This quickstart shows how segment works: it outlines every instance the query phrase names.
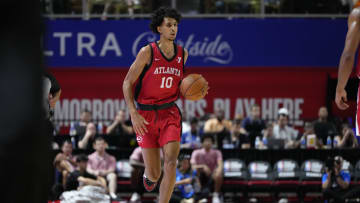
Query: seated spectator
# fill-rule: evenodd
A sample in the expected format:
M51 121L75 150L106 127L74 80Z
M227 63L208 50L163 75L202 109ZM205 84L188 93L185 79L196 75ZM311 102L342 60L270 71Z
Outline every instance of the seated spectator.
M267 148L271 148L273 147L269 146L269 140L271 139L275 139L273 135L273 131L274 123L270 122L269 122L266 124L266 128L262 131L262 136L263 138L261 142L261 148L265 149Z
M199 185L199 181L196 175L196 170L192 170L192 168L190 162L190 158L191 156L187 154L181 154L179 157L178 162L178 166L176 172L176 181L174 191L170 200L170 203L192 203L197 202L200 198L204 198L208 196L208 194L200 196L196 194L196 189Z
M274 125L273 130L273 136L275 139L279 139L284 140L284 148L287 149L296 148L298 145L297 139L298 133L295 129L289 126L288 125L288 110L285 108L281 108L278 113L278 120L276 124Z
M341 135L337 136L335 136L334 141L334 147L339 148L357 148L358 146L358 142L356 137L353 131L349 125L348 124L344 124L342 127L342 131Z
M81 154L77 156L76 160L78 168L70 174L67 180L65 189L67 190L65 191L73 190L77 190L84 186L89 185L98 186L106 189L107 188L105 179L99 176L94 175L88 172L87 171L88 158L85 154Z
M107 15L109 11L110 5L111 7L111 1L113 0L88 0L87 2L87 6L86 19L88 19L90 18L90 14L96 13L97 14L102 14L101 20L105 20L107 19Z
M230 147L228 148L249 149L250 147L250 139L246 131L242 126L242 121L243 117L240 115L236 115L232 126L231 133L231 140L229 140Z
M305 122L304 128L304 132L301 138L300 137L300 142L299 142L296 144L301 145L301 148L313 149L317 149L322 148L323 144L322 145L322 140L319 138L318 138L314 132L314 128L313 124L309 122Z
M86 129L86 130L84 134L79 136L78 148L80 149L89 150L94 149L92 148L96 135L96 128L95 124L92 123L88 123Z
M116 160L114 156L108 154L105 150L107 146L107 144L103 137L97 137L94 143L94 148L96 151L88 156L89 159L88 164L87 170L91 173L105 178L108 182L109 193L112 199L117 199L116 193L117 183L117 177L115 173L116 165Z
M182 134L181 139L181 148L196 149L201 147L201 140L198 128L199 128L198 124L198 120L195 116L194 118L192 118L190 122L191 130L187 132Z
M347 198L360 197L360 187L355 187L351 189L349 188L351 176L348 172L342 170L343 160L341 156L337 156L334 158L329 158L326 162L327 167L325 172L322 177L322 182L323 196L325 200L333 199L337 203L344 203Z
M75 157L74 158L72 154L72 150L73 150L71 141L67 140L65 140L62 145L61 150L63 152L58 153L56 157L55 158L53 163L56 168L62 175L62 184L64 188L65 188L68 175L76 169L77 165Z
M115 0L115 14L120 14L120 11L123 10L127 10L127 13L132 16L133 15L135 10L140 10L142 5L140 0ZM124 9L125 8L127 9Z
M85 134L86 130L88 124L91 123L91 112L89 110L85 109L84 108L81 112L80 116L80 120L74 124L76 136L77 135L79 136ZM71 134L71 132L68 133Z
M216 109L214 113L215 113L215 118L211 118L205 122L204 129L204 133L209 133L215 135L215 143L218 149L221 150L223 146L223 139L226 137L230 137L230 131L232 127L232 122L224 118L224 111L221 109Z
M214 140L213 136L210 134L205 134L202 138L203 148L199 149L193 151L191 157L191 162L193 169L197 170L198 175L200 180L201 188L207 188L211 191L213 188L210 188L213 184L214 186L214 190L212 202L215 203L220 203L220 197L219 197L223 180L223 162L222 155L221 151L216 149L212 149L212 147Z
M88 124L92 123L91 122L91 113L89 110L85 109L84 108L81 112L80 116L80 120L76 122L71 124L69 132L69 135L73 136L75 138L75 142L73 147L76 148L78 147L78 143L79 139L85 135L87 128Z
M328 121L328 111L326 107L320 107L318 114L318 120L314 121L314 130L317 137L322 140L322 143L325 144L327 143L327 139L329 135L332 139L333 139L336 134L338 134L335 126L332 122Z
M265 129L266 126L265 121L260 118L260 106L256 104L252 106L251 111L251 115L243 120L242 126L246 131L248 134L250 139L251 147L254 148L255 144L255 140L258 135L261 139L262 134L262 130Z
M121 148L134 147L136 146L136 137L133 130L131 121L130 120L126 120L126 114L125 110L120 110L117 114L112 124L107 128L106 133L108 136L105 138L109 141L109 146L113 146Z

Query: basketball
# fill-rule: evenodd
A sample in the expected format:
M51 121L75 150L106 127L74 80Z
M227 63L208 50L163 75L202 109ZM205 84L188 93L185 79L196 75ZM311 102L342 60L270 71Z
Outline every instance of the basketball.
M186 98L184 99L192 100L196 101L201 99L206 95L209 88L208 85L208 83L204 77L201 76L203 75L197 74L189 74L189 75L185 77L182 81L180 86L180 90L181 94Z

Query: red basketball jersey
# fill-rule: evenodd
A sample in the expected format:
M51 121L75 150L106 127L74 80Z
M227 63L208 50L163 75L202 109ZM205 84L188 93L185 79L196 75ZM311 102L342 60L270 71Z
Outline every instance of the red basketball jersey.
M150 44L151 52L151 63L145 67L140 76L137 84L135 90L135 99L138 103L145 104L160 104L169 103L174 101L178 99L180 93L179 88L180 83L183 78L184 68L184 51L182 47L177 45L174 42L174 47L175 55L170 59L166 58L160 49L157 43L154 42Z

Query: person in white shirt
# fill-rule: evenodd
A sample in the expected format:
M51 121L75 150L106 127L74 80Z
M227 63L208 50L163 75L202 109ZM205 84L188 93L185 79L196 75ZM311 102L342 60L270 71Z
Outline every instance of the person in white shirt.
M281 139L285 141L284 144L285 144L284 148L287 149L295 148L299 145L298 144L296 140L298 135L298 131L288 125L289 114L287 109L285 108L281 108L278 112L278 120L276 124L274 125L273 130L273 137L276 139Z

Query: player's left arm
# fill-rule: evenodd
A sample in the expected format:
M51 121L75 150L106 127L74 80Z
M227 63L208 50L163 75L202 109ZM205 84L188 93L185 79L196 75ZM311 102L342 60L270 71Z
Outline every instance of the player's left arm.
M348 25L348 32L346 38L345 46L340 60L339 69L338 81L336 91L336 103L340 109L345 109L349 106L345 103L347 100L347 96L345 90L346 85L353 68L355 59L355 55L360 41L360 10L355 8L349 16Z
M184 66L186 64L188 57L188 52L184 47Z

